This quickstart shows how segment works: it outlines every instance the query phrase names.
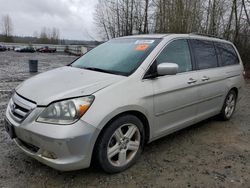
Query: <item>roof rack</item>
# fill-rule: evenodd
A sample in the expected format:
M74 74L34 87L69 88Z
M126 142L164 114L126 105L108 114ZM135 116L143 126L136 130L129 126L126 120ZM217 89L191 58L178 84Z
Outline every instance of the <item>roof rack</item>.
M195 32L189 33L191 35L196 35L203 36L216 38L223 39L223 38L213 35L209 34L201 33Z

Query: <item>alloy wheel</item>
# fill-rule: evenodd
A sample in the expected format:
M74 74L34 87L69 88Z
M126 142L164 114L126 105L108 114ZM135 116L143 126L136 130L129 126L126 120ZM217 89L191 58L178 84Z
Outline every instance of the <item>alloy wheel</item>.
M141 139L141 135L139 130L136 125L132 124L125 124L116 129L114 133L111 137L108 143L107 152L107 157L109 161L113 166L120 167L124 166L130 162L135 156L140 146Z
M234 111L236 102L235 99L235 97L233 93L231 93L227 96L225 110L225 114L227 118L230 118Z

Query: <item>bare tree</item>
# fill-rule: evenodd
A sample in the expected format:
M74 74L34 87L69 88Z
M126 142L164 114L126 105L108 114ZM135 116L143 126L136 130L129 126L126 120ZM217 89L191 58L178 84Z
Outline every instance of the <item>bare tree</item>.
M60 39L59 36L60 38L60 33L59 29L54 27L54 28L51 29L46 27L44 27L41 29L40 36L38 42L41 43L56 44L58 44Z
M50 38L52 43L57 44L58 44L60 36L60 32L58 28L53 27L51 33L51 38Z
M4 40L7 42L11 42L12 40L13 26L12 21L9 15L4 15L2 18L2 33L4 37Z
M145 4L144 17L144 33L148 33L148 14L149 4L149 0L145 0Z
M246 17L247 21L250 27L250 20L249 15L246 8L245 0L242 0L242 6L243 6Z
M95 21L103 37L107 39L127 35L131 35L135 33L148 33L149 29L149 18L148 14L150 6L150 0L143 0L145 1L137 0L100 0L96 7L95 16Z

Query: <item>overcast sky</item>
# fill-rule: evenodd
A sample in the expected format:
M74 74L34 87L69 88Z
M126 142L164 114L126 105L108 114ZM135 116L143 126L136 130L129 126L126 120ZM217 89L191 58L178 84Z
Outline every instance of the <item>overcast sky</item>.
M91 36L98 39L98 33L93 20L93 14L95 10L95 6L98 0L0 0L0 17L7 14L11 17L13 23L14 31L14 35L29 36L33 36L35 31L36 32L40 33L42 27L46 27L50 28L55 27L60 30L60 38L70 39L85 40L91 40Z

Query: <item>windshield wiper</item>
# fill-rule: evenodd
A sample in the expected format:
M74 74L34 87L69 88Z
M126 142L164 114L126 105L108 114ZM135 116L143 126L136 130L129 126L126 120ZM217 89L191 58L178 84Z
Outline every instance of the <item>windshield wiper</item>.
M90 67L81 67L84 69L95 71L106 73L115 74L115 72L111 71L98 68Z

